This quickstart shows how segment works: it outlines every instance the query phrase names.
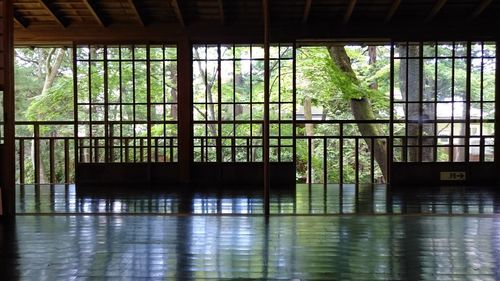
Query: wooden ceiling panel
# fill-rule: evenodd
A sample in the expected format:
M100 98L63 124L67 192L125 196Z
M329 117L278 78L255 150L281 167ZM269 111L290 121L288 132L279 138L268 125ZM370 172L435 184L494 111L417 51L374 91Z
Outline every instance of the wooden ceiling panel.
M367 21L376 22L384 22L385 18L391 7L393 3L393 0L358 0L356 4L351 17L351 21L354 23L358 23L358 22L362 23Z
M152 40L172 34L176 36L183 34L193 38L216 36L237 35L238 38L248 36L255 38L261 38L263 20L262 0L12 0L15 14L15 40L41 40L45 38L56 39L58 35L50 32L49 28L57 28L58 32L62 30L67 30L61 40L68 40L74 34L75 41L95 35L97 41L105 35L114 37L115 32L124 32L124 34L117 34L115 38L127 38L127 33L135 34L136 38L145 38L150 35ZM423 34L451 34L446 29L455 30L459 27L471 30L470 34L489 34L493 37L499 34L496 26L500 25L500 1L488 0L274 0L269 2L271 27L278 35L317 38L321 36L348 36L350 32L355 36L362 34L366 37L390 34L412 34L415 29ZM406 28L412 29L412 33L400 30Z
M98 12L106 23L110 25L117 24L136 24L139 26L143 26L145 22L149 22L145 15L144 6L149 5L149 1L127 0L99 0L96 5ZM133 7L131 3L136 4ZM138 18L140 14L142 18ZM80 0L85 1L87 0Z
M133 13L136 19L139 23L141 26L145 26L147 21L146 17L143 14L142 9L143 3L138 1L132 0L128 0L129 8Z
M42 5L39 1L21 1L13 3L14 10L18 16L23 18L27 20L30 24L45 23L50 23L54 21L52 15Z
M348 10L351 0L337 0L333 1L321 0L312 0L311 11L309 21L316 23L324 22L329 24L340 23L342 22L347 10Z
M426 19L429 15L435 5L437 1L442 1L440 0L402 0L400 4L397 12L394 16L392 22L395 23L397 22L406 23L404 24L413 22L423 24Z
M263 21L262 20L262 0L242 0L238 1L224 1L226 17L227 24L237 24L246 25L261 26Z
M493 0L482 0L478 3L476 3L475 7L470 11L469 12L467 16L467 21L469 22L473 22L477 20L486 10L487 12L487 8L492 4Z
M270 2L270 18L276 22L280 23L284 25L292 23L303 22L304 12L305 6L307 1L297 1L277 0ZM313 1L313 0L309 2L311 6ZM310 7L309 10L310 13Z
M440 14L436 16L435 20L441 22L445 21L449 22L458 21L467 21L470 15L474 10L478 4L478 1L453 0L449 0L443 7L439 13Z
M68 26L70 22L66 18L61 9L58 2L50 0L39 0L39 2L43 8L47 10L47 11L58 25L64 28Z
M190 22L211 21L220 21L220 8L218 0L191 0L187 1L182 1L187 20Z

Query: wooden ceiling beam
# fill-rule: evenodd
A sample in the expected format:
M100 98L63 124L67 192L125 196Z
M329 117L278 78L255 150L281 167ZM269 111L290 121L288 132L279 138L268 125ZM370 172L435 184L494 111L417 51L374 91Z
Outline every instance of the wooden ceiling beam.
M312 0L306 0L304 10L302 21L303 24L306 24L308 21L310 14L312 4Z
M183 27L185 26L185 22L181 9L179 5L178 0L171 0L171 5L174 10L174 12L179 22Z
M16 11L14 11L13 14L14 18L14 22L18 23L20 25L24 28L27 28L29 26L29 22L20 14Z
M424 21L425 22L427 23L432 21L441 10L445 4L446 4L447 0L437 0L433 7L427 16Z
M83 0L84 3L87 8L91 13L100 26L105 27L106 27L106 24L99 12L93 0Z
M386 22L384 23L389 23L392 19L394 15L397 11L398 10L401 3L401 0L394 0L392 3L390 8L384 20Z
M220 22L223 26L225 23L225 18L224 9L224 5L223 0L217 0L218 4L219 13L220 17Z
M470 22L471 21L475 20L487 7L491 4L492 0L482 0L477 6L468 18L467 20Z
M39 0L40 3L49 13L56 21L56 22L64 28L65 28L69 25L68 24L67 20L60 16L56 10L56 9L53 4L46 0Z
M145 28L136 23L120 24L114 24L104 28L97 25L91 25L75 22L65 29L61 29L55 32L53 25L46 25L40 26L32 23L26 29L16 24L13 34L15 44L27 46L65 43L69 45L73 42L88 43L107 43L111 44L126 43L173 43L179 40L185 40L186 36L195 42L204 42L208 44L223 43L262 43L262 24L252 26L237 24L226 25L201 23L191 23L189 29L179 28L178 22L158 24L150 22ZM491 22L482 22L472 25L464 21L457 25L444 25L434 24L424 25L420 23L388 25L381 22L372 24L369 29L364 25L353 25L348 28L338 28L338 26L310 22L307 26L300 23L273 28L269 31L272 42L291 42L295 40L308 43L330 41L333 36L344 41L369 40L377 40L381 42L400 41L454 41L481 40L492 41L497 40L498 25ZM460 30L459 34L456 30Z
M145 22L144 19L139 12L139 11L136 5L134 0L128 0L128 2L133 12L136 16L136 17L141 25L141 26L145 26Z
M347 24L349 21L353 13L357 0L350 0L350 3L349 1L348 6L343 18L342 22L343 24Z

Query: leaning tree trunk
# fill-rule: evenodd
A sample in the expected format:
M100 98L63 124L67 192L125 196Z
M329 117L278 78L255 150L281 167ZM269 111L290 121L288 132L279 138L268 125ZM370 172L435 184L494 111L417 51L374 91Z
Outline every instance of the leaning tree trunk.
M372 137L380 136L380 130L376 124L364 123L358 123L357 126L366 143L370 150L373 149L374 153L374 158L381 170L385 179L387 179L387 149L385 141L375 139L374 142ZM329 53L332 60L344 74L352 78L354 83L359 83L355 73L351 66L350 59L345 50L344 46L339 45L329 46ZM351 98L350 102L350 106L355 120L359 121L370 120L374 120L375 117L372 106L368 98L363 97L361 98ZM360 96L364 96L364 93L360 93Z
M44 63L45 71L45 77L43 87L41 92L39 96L46 95L50 89L52 87L61 65L65 54L66 53L64 49L60 48L57 53L55 60L51 65L53 58L57 48L51 48L46 58ZM41 156L38 165L39 183L49 183L46 174L45 166L42 160ZM36 159L35 150L35 141L34 139L31 148L31 156L34 170L36 166L35 163ZM40 155L43 150L39 150Z

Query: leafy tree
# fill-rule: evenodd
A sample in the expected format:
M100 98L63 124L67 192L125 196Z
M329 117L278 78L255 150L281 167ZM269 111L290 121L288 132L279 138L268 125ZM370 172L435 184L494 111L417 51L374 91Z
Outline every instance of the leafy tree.
M297 49L296 72L296 107L300 109L305 120L310 120L319 112L321 119L340 120L352 120L353 124L345 124L342 128L337 124L310 124L297 128L288 123L273 123L270 128L272 161L289 161L293 158L290 139L282 138L278 144L277 135L291 137L295 128L297 136L312 137L311 164L308 168L308 143L297 139L297 178L306 178L311 173L309 181L339 182L339 173L328 173L328 179L323 178L323 169L339 171L339 139L334 137L323 143L322 136L343 136L344 182L353 182L356 170L360 171L361 182L368 181L372 149L376 163L376 178L383 180L386 176L387 144L380 137L372 143L371 137L387 136L389 126L380 124L356 122L389 118L390 67L389 46L361 46L329 44L321 46L308 46ZM101 148L83 149L82 161L145 161L149 156L145 147L149 144L146 137L150 135L160 141L177 135L177 109L177 69L175 48L135 46L107 47L91 46L77 48L77 64L78 120L91 123L78 128L79 136L88 146L92 135L93 142L107 134L119 141L119 148L110 140L110 159L105 159ZM470 76L471 102L469 111L484 119L494 119L495 77L495 44L472 44L471 73L467 74L466 45L462 43L441 43L420 45L410 44L398 44L395 49L394 72L395 110L396 118L418 121L406 128L395 124L395 134L408 135L410 145L417 145L416 138L423 137L422 145L443 144L440 137L453 125L455 132L449 138L459 139L453 151L438 151L436 160L433 148L408 148L407 161L463 161L466 151L460 146L465 140L464 112L449 116L459 121L446 124L436 119L439 106L449 103L463 103L466 97L467 80ZM240 45L202 46L193 47L193 117L198 123L193 128L196 143L202 138L209 147L204 156L206 161L262 161L263 80L264 76L263 50L260 46ZM16 48L16 120L37 121L73 120L73 80L71 52L63 48ZM270 118L274 122L280 120L293 120L293 70L291 46L271 46ZM73 127L52 125L39 127L40 136L55 137L73 136ZM48 142L42 140L40 173L43 182L47 182ZM34 165L33 144L29 142L26 148L32 159L26 166L27 176L32 178ZM17 126L17 134L28 138L33 136L35 128L28 126ZM483 135L492 134L494 122L484 122L480 125ZM63 153L60 144L56 144L56 158L61 159ZM162 161L168 161L171 153L160 151ZM57 180L61 181L63 172L58 165L56 174ZM426 118L435 122L423 125L418 122ZM395 161L402 160L403 155L395 153ZM200 151L194 151L195 159L201 159ZM224 148L215 152L216 142ZM323 145L327 145L327 156L323 155ZM362 136L358 144L354 140L354 136ZM327 167L323 167L323 157L327 157ZM96 124L104 120L109 121L107 125ZM148 113L153 122L148 124ZM147 108L147 99L153 104ZM423 102L421 106L412 102ZM417 59L423 53L424 59Z
M68 100L72 101L72 84L71 61L65 48L37 48L33 49L23 48L17 48L15 57L16 69L15 81L16 85L16 120L41 121L50 121L71 120L73 115L72 102L68 103ZM41 140L40 143L41 160L39 164L39 170L40 180L43 184L49 182L48 175L46 168L49 159L48 155L49 149L43 149L49 145L47 141ZM68 129L62 126L41 126L39 130L40 137L47 136L56 137L61 134L63 135L68 133ZM33 175L35 157L34 152L34 141L32 141L29 148L31 159L32 160L26 168L28 177ZM16 134L21 135L34 135L34 128L18 127ZM61 154L63 143L57 143L55 150L56 154ZM61 179L61 172L57 176Z

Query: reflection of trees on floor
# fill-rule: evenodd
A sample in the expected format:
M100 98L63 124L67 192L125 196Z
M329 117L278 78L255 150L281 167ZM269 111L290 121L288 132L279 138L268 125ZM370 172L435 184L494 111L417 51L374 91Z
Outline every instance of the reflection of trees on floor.
M467 189L463 188L455 188L419 189L408 191L388 192L386 185L340 185L304 184L297 184L295 191L271 190L271 214L368 214L417 213L426 214L430 213L445 214L492 214L500 211L500 197L494 189L482 188ZM134 214L262 214L263 210L262 192L249 190L245 191L205 189L197 191L183 193L153 189L140 191L109 189L105 191L78 193L75 186L56 185L52 187L45 185L37 187L28 185L17 187L17 212L21 214L34 213L103 213Z

